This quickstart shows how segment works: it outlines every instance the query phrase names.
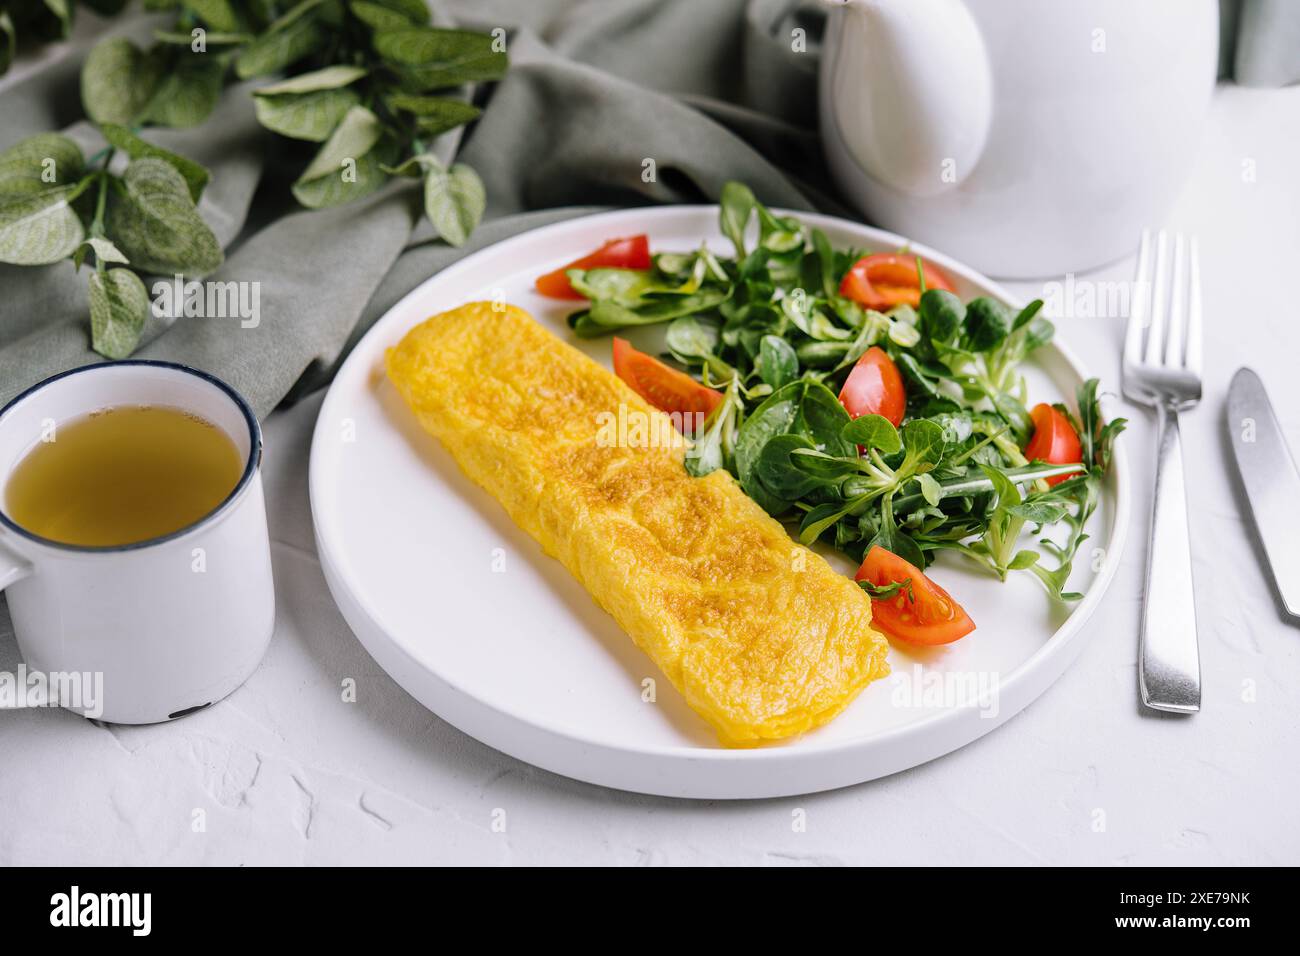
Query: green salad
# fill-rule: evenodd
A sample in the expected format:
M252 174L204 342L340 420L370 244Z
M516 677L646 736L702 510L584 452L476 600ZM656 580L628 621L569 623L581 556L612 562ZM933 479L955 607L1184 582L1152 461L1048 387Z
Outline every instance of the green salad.
M943 270L903 250L836 249L821 231L766 209L743 184L729 182L721 196L721 229L734 247L734 256L709 251L649 253L645 237L612 241L592 255L537 281L543 293L588 300L569 316L569 325L581 337L607 336L636 326L664 325L667 351L660 361L615 340L615 371L637 391L664 411L701 413L685 465L697 477L724 468L769 514L797 525L801 543L826 542L860 563L878 546L920 571L941 551L954 551L1002 580L1013 570L1033 574L1056 600L1080 598L1065 589L1124 420L1102 421L1095 378L1078 387L1077 408L1031 402L1019 366L1054 336L1039 299L1018 311L991 297L962 300ZM861 575L864 588L883 601L918 582Z

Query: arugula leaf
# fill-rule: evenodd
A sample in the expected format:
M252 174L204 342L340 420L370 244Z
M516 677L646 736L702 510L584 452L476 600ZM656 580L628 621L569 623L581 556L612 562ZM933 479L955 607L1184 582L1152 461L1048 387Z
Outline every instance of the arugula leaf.
M713 412L706 426L704 435L695 441L685 455L685 467L688 473L696 477L702 477L712 472L729 467L735 452L737 423L741 407L738 380L733 378L724 395L724 399Z

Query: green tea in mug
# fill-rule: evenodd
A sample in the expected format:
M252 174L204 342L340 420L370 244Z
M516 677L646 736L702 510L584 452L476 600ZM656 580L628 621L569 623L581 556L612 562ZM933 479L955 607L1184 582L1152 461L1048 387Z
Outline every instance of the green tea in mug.
M83 546L121 546L164 536L192 525L216 509L236 487L245 464L233 440L222 429L189 412L166 406L116 406L59 424L18 463L6 484L4 504L6 513L18 525L39 536L62 543Z

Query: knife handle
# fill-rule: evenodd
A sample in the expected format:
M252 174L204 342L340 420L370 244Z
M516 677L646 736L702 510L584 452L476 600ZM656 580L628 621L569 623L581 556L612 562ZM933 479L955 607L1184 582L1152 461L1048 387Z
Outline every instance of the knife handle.
M1185 713L1199 712L1201 696L1199 657L1187 503L1178 413L1176 406L1157 403L1158 436L1155 485L1139 661L1139 681L1143 703L1152 709Z

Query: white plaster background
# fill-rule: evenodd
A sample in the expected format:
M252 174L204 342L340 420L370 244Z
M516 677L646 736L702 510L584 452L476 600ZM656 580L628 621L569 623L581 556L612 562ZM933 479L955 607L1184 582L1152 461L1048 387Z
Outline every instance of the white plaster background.
M1296 717L1300 670L1300 628L1279 618L1235 490L1222 410L1227 382L1238 365L1250 364L1264 377L1293 448L1300 452L1300 309L1292 292L1300 263L1300 89L1253 91L1220 88L1194 171L1166 224L1200 234L1205 278L1207 399L1184 419L1204 680L1204 710L1192 719L1142 713L1137 699L1135 655L1150 491L1152 428L1144 409L1131 409L1127 441L1138 481L1131 544L1107 600L1086 628L1088 644L1077 663L1044 696L996 732L941 760L882 780L832 793L758 802L693 802L636 796L569 781L506 757L461 734L415 703L369 659L333 607L315 559L306 489L307 450L319 396L266 421L266 468L280 617L267 659L248 683L223 703L167 726L104 729L60 711L0 712L0 864L668 863L797 864L1137 864L1300 863L1300 731ZM1117 386L1121 318L1062 320L1059 332L1104 382ZM0 613L0 670L13 670L19 660L7 617ZM1128 260L1084 278L1129 279ZM357 678L359 702L341 703L340 680ZM1300 531L1300 506L1278 519ZM795 809L806 812L806 831L791 828ZM207 816L204 833L191 829L196 808ZM497 809L505 810L505 833L491 829ZM1015 284L1026 297L1041 293L1038 284ZM1098 809L1105 814L1105 831L1093 830Z

